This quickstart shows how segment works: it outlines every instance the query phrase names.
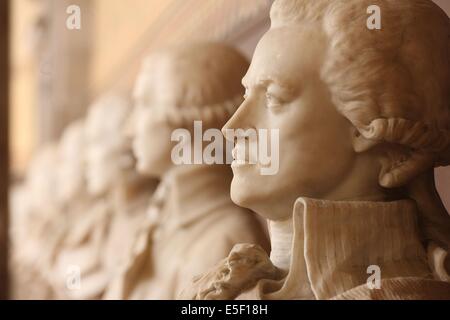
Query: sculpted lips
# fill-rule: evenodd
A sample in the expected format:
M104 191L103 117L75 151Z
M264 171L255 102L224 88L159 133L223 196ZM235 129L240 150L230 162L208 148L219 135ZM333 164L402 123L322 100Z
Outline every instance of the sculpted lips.
M232 152L233 162L231 163L231 167L238 167L248 165L249 163L246 150L244 149L239 149L238 145L237 145L233 148Z
M256 144L251 144L249 145L253 147L252 148L248 148L249 144L243 144L237 143L235 147L233 148L232 152L232 156L234 160L232 163L232 167L237 167L247 165L257 164L258 161L257 157L258 159Z

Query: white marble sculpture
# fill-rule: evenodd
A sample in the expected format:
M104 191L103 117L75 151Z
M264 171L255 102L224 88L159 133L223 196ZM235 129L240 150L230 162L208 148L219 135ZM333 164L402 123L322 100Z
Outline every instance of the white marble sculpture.
M54 191L61 210L59 215L58 226L59 233L58 238L51 253L50 266L51 282L57 299L64 299L78 297L91 297L87 294L83 296L76 281L81 280L83 273L95 264L98 247L102 244L102 237L96 235L101 233L101 225L97 229L97 223L102 221L102 213L104 209L104 200L88 194L86 187L86 170L85 165L86 135L85 120L78 120L67 127L59 143L58 166L55 171L57 179L58 189ZM75 273L80 272L80 277ZM97 241L93 240L99 238Z
M102 240L98 240L98 251L90 250L89 254L95 259L98 267L92 276L92 292L96 291L96 296L100 297L111 280L130 254L131 247L135 240L138 230L145 221L148 201L156 186L156 180L139 175L135 169L135 160L131 150L131 142L124 129L132 108L125 98L111 94L103 97L92 106L87 117L86 130L86 155L87 187L90 194L102 198L103 203L101 208L103 219L92 225L102 234Z
M57 229L55 222L59 213L59 205L54 196L57 186L55 171L58 165L57 157L58 151L57 143L45 146L37 152L30 165L23 185L17 189L11 204L12 220L12 254L11 258L12 282L12 296L18 299L49 299L55 297L49 278L48 262L53 246Z
M239 81L248 66L247 60L232 48L219 44L194 44L185 46L173 47L155 53L145 61L137 80L134 93L135 109L130 125L133 133L133 149L137 158L137 167L140 172L163 179L148 208L149 219L134 247L134 252L123 272L110 287L107 298L116 299L174 299L187 282L194 276L203 272L226 256L235 243L252 242L267 247L266 238L260 223L252 213L233 204L229 195L231 176L230 168L225 165L187 164L175 165L171 158L171 151L176 143L171 141L172 131L182 128L193 134L195 120L202 121L203 128L220 128L228 119L242 100L243 91Z
M234 162L231 195L234 202L255 211L268 220L272 249L269 261L256 246L237 246L228 257L197 279L184 292L184 298L211 299L450 299L448 252L450 241L450 218L435 190L433 168L450 163L450 90L449 19L443 11L429 0L394 1L388 0L275 0L271 10L271 27L258 44L249 69L242 82L246 88L246 99L223 129L279 129L279 172L274 175L260 175L261 163L251 164L247 155ZM367 28L367 7L377 5L381 11L382 30ZM244 145L237 143L237 156Z

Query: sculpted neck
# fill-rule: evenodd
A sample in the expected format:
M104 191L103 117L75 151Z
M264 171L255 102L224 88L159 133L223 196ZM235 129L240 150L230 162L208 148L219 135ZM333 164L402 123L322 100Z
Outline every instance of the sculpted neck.
M297 190L293 188L282 194L279 194L274 197L268 197L260 199L250 208L262 216L271 220L285 220L292 216L292 209L296 201L299 197L303 197L333 201L369 201L380 202L397 200L405 197L401 190L381 188L378 181L379 169L374 166L373 162L366 161L367 159L362 156L342 179L333 188L320 190ZM370 168L374 167L371 171L366 169Z
M268 217L281 217L281 219L268 220L268 224L272 251L271 252L270 257L275 266L283 270L288 270L291 262L294 231L292 213L297 196L292 196L292 197L284 199L284 201L279 201L276 205L272 205L262 208L258 212L266 210L270 208L272 212L264 212L263 216ZM332 193L328 194L325 200L334 201L344 201L350 198L354 201L386 201L387 197L383 192L376 192L379 190L370 190L370 192L364 193L359 193L358 195L351 197L346 193L342 191L350 188L340 188Z
M287 218L272 220L268 220L268 225L271 244L271 252L270 257L274 265L283 270L288 270L291 262L292 250L292 245L294 233L292 213L296 197L295 197L288 201L284 201L284 205L278 206L269 206L270 208L276 210L269 213L265 213L265 216L287 217ZM372 193L358 196L353 198L352 201L386 201L386 197L385 194L379 193ZM347 200L345 195L340 195L343 197L329 197L332 199L324 199L322 200L337 201L343 201Z
M277 267L284 271L288 271L290 266L292 253L293 233L294 235L293 224L293 220L291 216L290 218L285 220L279 221L269 221L268 223L271 245L271 249L270 258L273 264Z

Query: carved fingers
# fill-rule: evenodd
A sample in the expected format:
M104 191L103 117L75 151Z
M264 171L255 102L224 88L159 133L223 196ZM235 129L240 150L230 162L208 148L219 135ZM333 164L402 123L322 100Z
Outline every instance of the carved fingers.
M189 287L183 290L179 298L183 299L206 300L229 300L234 299L243 292L255 286L260 279L280 279L283 273L275 267L270 260L267 254L260 246L251 244L237 244L231 251L228 257L223 260L203 275L195 277Z

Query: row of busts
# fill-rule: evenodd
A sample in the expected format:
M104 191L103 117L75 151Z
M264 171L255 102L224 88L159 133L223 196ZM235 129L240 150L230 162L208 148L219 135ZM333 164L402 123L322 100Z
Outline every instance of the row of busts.
M268 250L268 243L263 223L251 212L232 203L229 193L232 170L226 165L174 165L169 154L173 145L170 136L172 131L181 127L191 130L189 122L173 125L171 121L183 121L193 114L193 120L204 121L206 125L220 128L228 119L230 112L215 113L213 125L208 112L227 107L243 93L239 83L249 63L234 49L218 44L200 44L171 49L155 54L145 62L136 84L133 103L126 98L115 94L106 94L91 106L86 117L69 125L58 142L42 147L32 161L23 184L14 188L12 199L12 259L13 289L15 298L92 299L173 299L194 276L202 273L227 256L234 245L243 242L259 244ZM235 101L233 108L239 107Z
M448 57L449 20L445 13L429 0L399 1L377 0L383 15L383 30L367 30L367 8L373 4L371 0L274 0L271 11L271 28L259 41L250 64L231 47L218 44L196 44L157 51L144 63L134 88L132 108L121 99L110 95L94 104L84 122L70 127L59 144L41 152L31 167L24 193L18 192L13 220L14 256L19 283L44 283L55 297L122 299L302 299L446 299L450 298L449 270L450 218L438 195L434 181L434 167L450 165L449 61ZM175 164L172 157L181 150L195 156L205 141L192 140L199 120L204 130L222 128L227 142L234 142L232 171L228 165ZM269 149L258 133L271 131L271 159L262 162L251 150ZM179 128L188 134L180 141L189 148L174 148L173 136ZM258 219L247 208L266 218L271 250L268 258L266 232ZM273 164L278 171L265 175L261 170ZM228 131L239 132L237 139L226 135Z

